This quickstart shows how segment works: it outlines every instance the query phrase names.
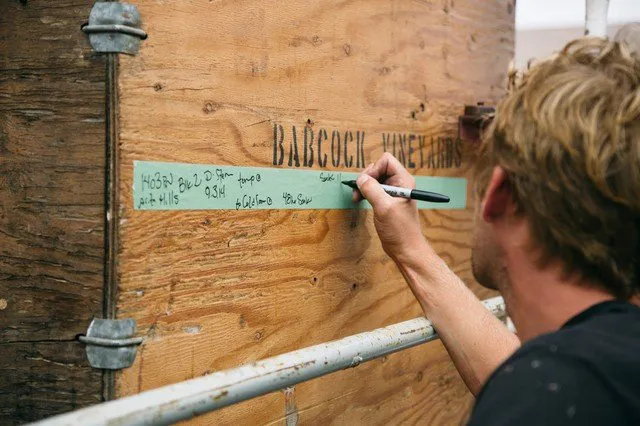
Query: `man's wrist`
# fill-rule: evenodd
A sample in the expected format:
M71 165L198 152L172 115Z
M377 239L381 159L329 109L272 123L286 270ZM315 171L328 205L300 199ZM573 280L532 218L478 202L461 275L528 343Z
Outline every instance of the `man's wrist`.
M454 281L458 281L444 261L435 251L425 239L424 242L411 247L411 250L405 250L401 256L396 256L394 260L415 296L425 312L429 311L446 292L455 288Z
M428 242L424 238L417 239L407 246L399 253L392 257L399 268L424 269L425 263L437 255Z
M438 256L435 252L424 238L410 245L397 255L393 259L401 272L416 295L416 298L420 296L415 292L428 284L429 278L429 265Z

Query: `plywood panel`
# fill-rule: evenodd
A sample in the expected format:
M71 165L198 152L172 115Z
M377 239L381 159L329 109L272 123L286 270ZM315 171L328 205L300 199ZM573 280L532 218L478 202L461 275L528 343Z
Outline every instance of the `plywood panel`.
M83 1L58 0L54 1L0 1L0 342L0 424L19 424L101 401L101 372L90 370L81 343L73 341L76 335L85 331L92 317L102 315L105 136L105 79L104 58L94 55L78 26L87 18L91 5Z
M118 317L134 317L147 338L133 367L118 375L117 394L126 395L418 316L420 310L393 263L383 253L371 222L371 211L202 211L154 212L134 210L132 196L133 160L145 160L356 171L392 147L412 172L420 175L467 176L474 147L456 140L456 122L464 104L495 101L501 94L507 64L513 53L513 3L505 0L475 1L190 1L178 2L137 1L149 35L138 56L122 58L120 66L120 229ZM283 421L286 403L297 411L303 424L459 423L465 416L471 400L440 344L434 343L301 385L287 399L279 392L196 419L195 424L264 424ZM480 296L488 296L472 281L469 259L471 211L421 211L423 230L446 261ZM355 137L364 133L360 162ZM343 156L346 137L348 157Z

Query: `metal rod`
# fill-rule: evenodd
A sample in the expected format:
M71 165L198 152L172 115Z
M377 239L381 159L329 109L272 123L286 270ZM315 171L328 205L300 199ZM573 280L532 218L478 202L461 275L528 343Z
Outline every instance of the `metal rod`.
M139 37L142 39L147 39L147 33L141 29L125 25L119 24L95 24L93 25L85 25L81 27L82 31L88 34L93 33L119 33L131 35Z
M585 32L585 35L596 37L600 37L607 38L607 21L609 4L609 0L586 0Z
M78 339L80 342L91 345L107 347L122 347L135 346L139 345L143 342L143 338L139 337L130 338L126 339L114 339L102 338L86 336L79 336Z
M343 369L355 367L364 362L436 339L437 335L427 318L417 318L386 327L287 353L250 364L197 378L50 418L34 424L41 426L84 425L167 425L215 410ZM504 303L500 296L482 302L498 318L506 318Z

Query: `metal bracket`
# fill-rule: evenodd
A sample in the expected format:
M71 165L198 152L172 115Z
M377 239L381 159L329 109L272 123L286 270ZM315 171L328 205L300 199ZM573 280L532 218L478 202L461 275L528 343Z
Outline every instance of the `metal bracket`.
M136 6L131 4L114 2L96 2L91 10L88 24L82 25L82 31L89 35L89 40L93 48L97 52L105 52L125 53L134 55L138 52L140 41L147 38L146 32L140 29L141 23L141 16Z
M481 131L490 123L493 118L495 113L495 107L486 106L481 101L476 105L466 105L464 108L464 115L458 117L458 138L464 141L479 142L481 137Z
M114 319L93 319L87 331L86 336L78 336L79 341L85 344L87 357L91 366L95 368L117 370L130 367L135 359L137 350L137 346L143 342L143 338L137 337L133 337L136 330L136 322L132 319L112 320Z

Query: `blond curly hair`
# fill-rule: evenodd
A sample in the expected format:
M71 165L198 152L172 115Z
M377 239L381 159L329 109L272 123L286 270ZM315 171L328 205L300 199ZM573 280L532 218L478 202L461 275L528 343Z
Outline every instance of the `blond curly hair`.
M531 227L532 247L539 248L541 266L553 258L562 260L567 273L576 272L620 298L627 299L639 290L640 270L640 63L628 50L625 45L597 38L585 38L571 42L558 54L533 66L521 75L511 74L508 94L497 106L496 113L483 138L475 173L478 195L483 196L494 166L500 166L506 171L515 201L521 214L526 215Z

